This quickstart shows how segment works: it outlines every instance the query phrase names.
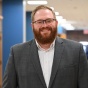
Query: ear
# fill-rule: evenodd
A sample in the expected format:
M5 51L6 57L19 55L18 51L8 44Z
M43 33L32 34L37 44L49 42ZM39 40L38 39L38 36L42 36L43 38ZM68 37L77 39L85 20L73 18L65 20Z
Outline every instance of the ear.
M33 23L31 23L31 26L33 30Z
M56 19L56 23L58 26L58 21Z

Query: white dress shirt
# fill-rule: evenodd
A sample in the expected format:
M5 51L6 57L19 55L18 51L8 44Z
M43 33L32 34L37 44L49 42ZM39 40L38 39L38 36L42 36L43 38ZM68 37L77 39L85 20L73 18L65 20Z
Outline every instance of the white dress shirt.
M46 50L42 48L41 47L36 40L36 44L38 48L38 52L41 66L43 74L45 81L45 82L47 86L47 88L48 88L51 74L53 61L54 53L55 40L51 45L50 48Z

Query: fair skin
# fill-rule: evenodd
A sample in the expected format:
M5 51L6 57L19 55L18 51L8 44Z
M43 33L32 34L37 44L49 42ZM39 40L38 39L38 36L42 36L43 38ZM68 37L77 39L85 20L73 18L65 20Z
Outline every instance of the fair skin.
M51 11L47 9L40 9L42 10L38 10L35 14L34 19L34 21L40 20L44 20L48 18L54 18L54 17ZM41 31L41 35L44 36L49 36L51 32L50 30L44 29ZM33 27L36 28L36 30L39 30L39 28L48 26L46 23L44 23L44 24L40 26L41 25L32 24L32 29ZM50 47L51 43L46 44L42 44L38 41L37 41L42 48L46 50ZM55 21L50 25L48 25L51 26L52 28L58 25L58 23L59 22Z

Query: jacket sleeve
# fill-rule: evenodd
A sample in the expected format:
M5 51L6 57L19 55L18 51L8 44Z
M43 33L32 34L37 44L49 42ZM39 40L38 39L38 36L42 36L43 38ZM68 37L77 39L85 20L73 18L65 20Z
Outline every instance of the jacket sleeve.
M10 53L8 61L6 67L3 78L3 81L2 88L17 88L17 79L15 66L14 59L13 49L11 47L11 53Z
M88 63L86 55L83 49L83 46L81 44L80 46L79 59L79 66L78 79L78 88L88 88Z

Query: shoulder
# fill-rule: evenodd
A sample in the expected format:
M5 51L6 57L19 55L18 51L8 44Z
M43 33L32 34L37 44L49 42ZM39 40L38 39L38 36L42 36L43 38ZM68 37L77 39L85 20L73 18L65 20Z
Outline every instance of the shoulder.
M68 39L57 38L56 40L59 42L61 42L64 47L68 49L74 49L72 50L77 49L83 48L83 45L80 43L76 41Z
M57 37L57 41L61 41L63 44L67 45L78 46L82 45L82 44L76 41L68 39L65 39Z
M22 43L16 44L11 47L12 50L17 51L26 50L24 49L30 48L30 47L34 42L34 38L33 40Z

